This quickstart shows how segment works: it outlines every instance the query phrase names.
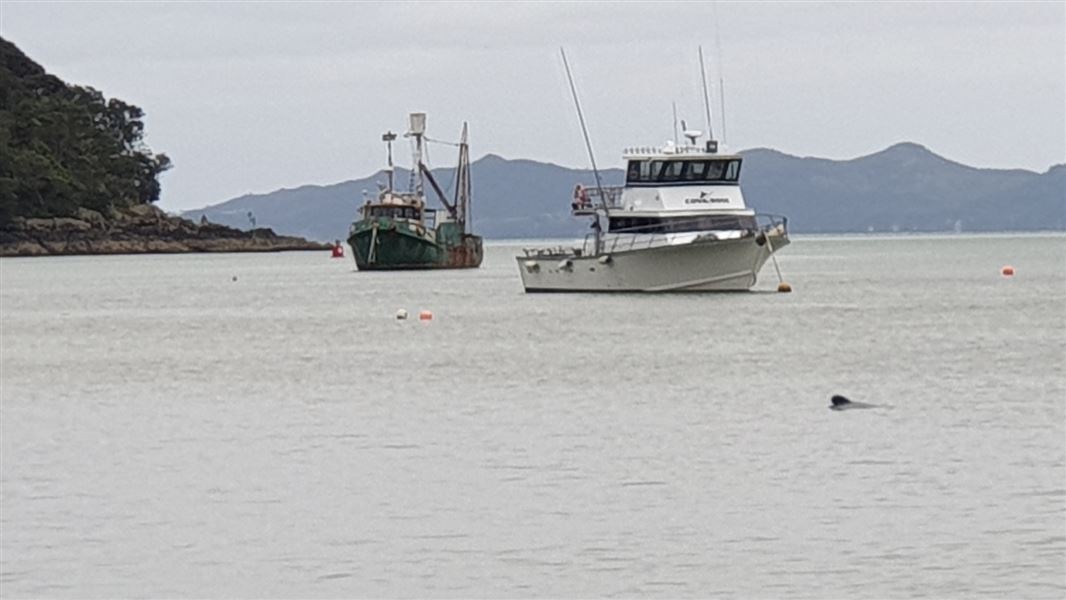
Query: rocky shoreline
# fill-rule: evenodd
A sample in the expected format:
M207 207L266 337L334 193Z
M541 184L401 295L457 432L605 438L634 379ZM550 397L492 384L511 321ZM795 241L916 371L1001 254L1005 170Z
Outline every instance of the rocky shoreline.
M141 205L105 216L95 211L80 209L76 218L56 218L16 219L0 227L0 256L22 256L225 252L271 252L305 250L329 250L332 245L294 237L277 235L271 229L263 228L245 231L206 222L197 223L167 214L153 205Z

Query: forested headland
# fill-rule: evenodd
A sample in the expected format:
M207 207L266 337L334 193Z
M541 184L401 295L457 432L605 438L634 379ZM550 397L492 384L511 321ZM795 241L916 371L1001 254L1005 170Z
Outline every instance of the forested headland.
M107 98L95 88L68 84L49 74L8 40L0 38L0 223L8 222L15 217L55 217L76 216L80 207L105 214L114 210L158 201L160 193L159 176L172 165L166 154L154 154L144 142L143 109L116 98Z
M293 237L278 236L265 227L248 232L206 222L196 222L169 216L153 205L161 195L160 175L173 166L167 155L154 153L144 142L144 110L91 87L69 84L50 74L7 39L0 38L0 255L97 254L152 252L217 252L319 249L325 245Z

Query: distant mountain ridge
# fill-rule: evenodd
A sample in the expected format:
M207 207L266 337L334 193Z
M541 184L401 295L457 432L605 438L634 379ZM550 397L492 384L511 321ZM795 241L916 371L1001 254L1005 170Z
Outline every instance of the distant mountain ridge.
M747 204L760 212L787 215L793 233L834 233L878 231L992 231L1066 230L1066 165L1055 165L1043 174L1019 169L980 169L952 161L907 141L870 155L844 160L794 156L764 147L745 151L741 182ZM473 225L477 233L489 238L526 238L582 236L588 227L588 220L570 218L569 201L575 184L594 182L592 170L568 168L552 164L487 154L472 164L473 198ZM209 221L246 229L251 227L250 212L259 227L269 227L280 233L320 240L344 239L360 204L375 194L386 176L380 171L366 178L329 185L312 185L238 197L216 205L182 213L187 218L198 220L204 215ZM623 181L623 170L615 168L600 171L605 185L617 185ZM453 169L434 169L438 182L452 181ZM395 181L405 183L410 172L397 168Z

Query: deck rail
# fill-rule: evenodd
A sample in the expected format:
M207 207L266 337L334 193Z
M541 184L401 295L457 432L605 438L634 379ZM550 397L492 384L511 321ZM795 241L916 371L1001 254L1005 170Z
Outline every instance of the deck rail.
M646 249L674 244L681 240L689 241L700 238L708 240L742 238L770 234L787 236L787 216L760 213L755 215L755 228L678 231L669 232L655 231L658 225L634 227L617 233L608 233L601 236L599 254L607 254L615 252ZM580 255L594 255L596 252L594 232L586 235L580 249ZM675 221L672 226L682 226L689 221ZM699 218L692 218L691 222L695 224Z
M755 228L749 228L722 230L701 230L666 232L648 232L655 225L631 228L623 232L603 234L600 239L599 255L617 252L647 249L675 244L682 240L684 244L701 237L707 240L726 239L740 239L761 235L788 236L788 218L782 215L758 213L755 216ZM596 248L595 233L586 235L580 246L558 246L546 248L524 248L524 255L530 258L596 256Z
M578 185L575 189L571 204L573 215L593 215L597 209L606 206L607 210L622 209L622 193L625 186L605 186L599 187Z

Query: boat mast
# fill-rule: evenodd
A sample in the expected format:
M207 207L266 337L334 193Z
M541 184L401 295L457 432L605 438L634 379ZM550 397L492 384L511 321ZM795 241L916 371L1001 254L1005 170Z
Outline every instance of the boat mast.
M392 192L394 187L394 166L392 154L392 142L396 139L397 135L389 131L382 135L382 139L387 145L387 158L388 184L387 191Z
M600 174L596 165L594 155L587 128L580 105L571 71L563 48L560 48L562 58L582 130L586 147L594 174L600 199L600 205L606 218L610 216ZM595 239L594 253L598 255L600 251L602 234L598 214L594 223Z
M423 138L425 131L426 121L426 117L425 113L411 113L409 116L409 130L404 136L414 138L413 166L411 173L411 187L416 195L421 199L424 194L424 182L421 168L423 149Z
M459 220L464 233L468 233L468 219L470 215L470 200L471 194L469 155L467 137L468 139L468 124L464 122L460 141L454 204L457 210Z

